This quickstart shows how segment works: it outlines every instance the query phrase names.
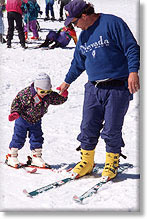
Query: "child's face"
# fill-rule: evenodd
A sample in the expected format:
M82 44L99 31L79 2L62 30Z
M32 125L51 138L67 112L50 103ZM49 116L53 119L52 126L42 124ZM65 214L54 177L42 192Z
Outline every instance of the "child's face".
M37 94L42 98L43 98L51 92L50 90L44 90L40 88L37 88Z

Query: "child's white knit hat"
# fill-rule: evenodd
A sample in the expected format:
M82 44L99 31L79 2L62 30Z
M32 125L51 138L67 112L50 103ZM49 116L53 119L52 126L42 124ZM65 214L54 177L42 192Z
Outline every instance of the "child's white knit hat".
M51 79L50 79L49 75L48 75L45 73L41 73L39 74L38 74L34 82L34 87L35 89L38 88L45 90L50 90L52 87L51 83Z

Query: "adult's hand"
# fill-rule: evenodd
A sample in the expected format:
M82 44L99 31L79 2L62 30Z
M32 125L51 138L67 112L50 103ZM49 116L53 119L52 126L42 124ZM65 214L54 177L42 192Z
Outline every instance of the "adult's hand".
M128 88L131 94L133 94L139 90L140 88L139 77L137 72L132 72L129 74L128 81Z
M60 92L59 94L62 95L64 91L68 89L70 85L71 84L69 84L65 82L64 82L59 86Z
M68 97L68 92L69 91L65 90L64 91L62 94L62 95L64 98ZM55 88L60 91L62 89L59 87Z

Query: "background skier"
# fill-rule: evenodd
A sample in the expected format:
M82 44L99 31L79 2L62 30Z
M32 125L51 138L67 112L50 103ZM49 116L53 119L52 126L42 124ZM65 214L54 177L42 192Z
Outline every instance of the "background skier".
M50 31L46 37L46 38L45 42L40 45L39 48L44 47L48 47L50 45L52 46L50 46L51 50L52 49L59 47L66 47L69 43L71 39L73 39L75 44L77 43L77 38L75 30L72 24L67 25L69 26L64 26L64 27L59 29L59 31L55 32L57 31ZM52 45L50 44L52 44L54 45Z
M25 15L24 16L25 26L24 24L25 39L29 38L28 37L28 30L30 29L33 33L33 37L30 38L36 40L40 37L39 36L37 28L37 21L38 13L42 14L41 10L40 12L40 7L37 2L36 0L30 0L28 1L26 2L28 3L23 3L22 6L22 10L23 10Z
M54 21L55 19L54 10L54 6L53 8L54 4L54 0L45 0L46 4L46 10L45 8L46 18L44 19L45 21L50 19L49 14L49 10L51 14L51 20Z
M7 43L7 47L10 48L11 48L11 40L13 39L14 31L14 20L16 23L16 28L18 32L18 36L20 40L20 43L23 48L27 48L25 46L25 38L23 28L22 15L22 11L21 7L22 5L22 1L20 0L7 0L6 8L7 12L8 26ZM26 2L25 0L23 1Z
M60 12L59 10L60 16L59 21L63 21L63 14L64 6L68 4L71 0L58 0L58 2L60 5Z
M3 17L3 11L5 11L5 0L0 0L0 41L1 43L5 43L7 41L3 38L4 30L4 25L2 17Z

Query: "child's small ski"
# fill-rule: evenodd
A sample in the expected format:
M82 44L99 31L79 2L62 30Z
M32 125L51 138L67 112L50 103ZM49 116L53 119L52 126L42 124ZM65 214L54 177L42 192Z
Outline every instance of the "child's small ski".
M24 170L28 173L32 173L30 174L35 173L37 172L37 168L32 168L34 169L30 170L27 168L29 167L24 165L26 164L22 165L24 164L20 164L19 168L25 169Z
M73 200L77 202L78 203L82 203L83 200L87 198L92 196L93 194L97 193L98 190L105 184L110 181L109 177L102 176L99 180L99 182L89 189L84 193L80 196L75 195L73 196ZM122 173L124 171L129 168L131 168L134 166L131 164L126 164L124 165L119 167L118 172L118 174Z
M38 168L34 168L30 170L29 169L31 168L28 169L29 166L27 164L19 163L16 168L11 166L8 164L8 160L6 158L5 163L5 164L11 167L11 168L18 169L23 169L25 172L30 173L36 173L37 169Z

